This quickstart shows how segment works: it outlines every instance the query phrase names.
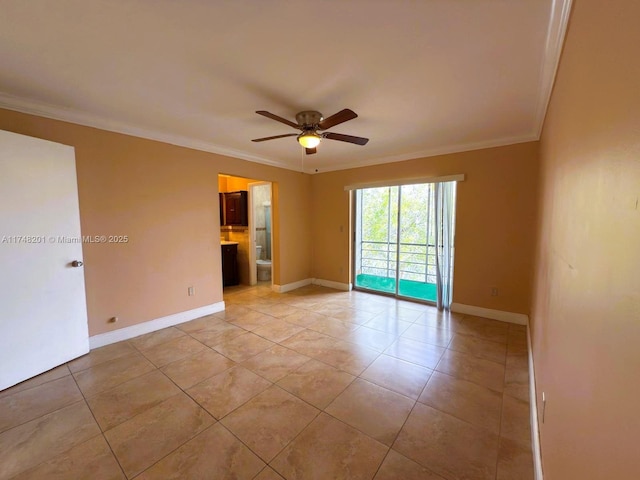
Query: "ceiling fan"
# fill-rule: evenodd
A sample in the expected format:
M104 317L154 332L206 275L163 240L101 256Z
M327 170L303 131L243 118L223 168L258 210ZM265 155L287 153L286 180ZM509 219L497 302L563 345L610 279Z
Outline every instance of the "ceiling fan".
M260 138L251 140L254 142L259 142L286 137L297 136L297 140L305 149L306 154L316 154L316 148L323 138L345 142L360 145L364 145L370 140L366 138L330 132L318 133L350 120L357 118L357 114L349 109L344 109L339 112L325 119L320 112L314 111L304 111L297 114L296 117L297 124L267 111L255 111L258 114L285 124L301 131L302 133L293 133Z

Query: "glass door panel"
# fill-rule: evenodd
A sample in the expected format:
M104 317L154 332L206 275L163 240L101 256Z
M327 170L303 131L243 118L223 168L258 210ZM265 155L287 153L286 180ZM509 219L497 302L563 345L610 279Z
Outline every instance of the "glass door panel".
M433 210L434 198L433 184L402 185L400 192L399 241L399 280L398 295L428 301L435 301L437 296L435 272L434 223L435 219Z
M355 250L355 287L396 295L397 265L398 207L398 187L383 187L358 190L356 194L356 229L355 233L357 246Z
M356 288L369 290L431 302L435 301L437 296L435 262L435 238L434 183L362 189L356 191L355 196L356 207L355 211L354 282Z

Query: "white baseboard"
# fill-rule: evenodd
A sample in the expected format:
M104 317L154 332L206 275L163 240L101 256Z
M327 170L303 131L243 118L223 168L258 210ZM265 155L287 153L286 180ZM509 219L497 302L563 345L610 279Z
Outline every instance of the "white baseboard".
M141 335L186 322L211 314L223 311L225 308L224 300L217 303L178 313L145 322L105 333L92 336L89 339L90 350L117 342L130 339Z
M528 359L529 367L529 380L530 402L530 418L532 441L532 452L533 456L535 480L543 480L543 474L541 454L541 450L539 432L536 385L535 380L535 368L533 360L533 354L530 329L528 325L527 326Z
M308 278L303 280L283 285L279 285L273 284L272 286L272 290L278 293L285 293L311 284L313 279Z
M503 311L456 303L452 303L450 311L487 318L520 325L528 325L528 316L524 314Z
M352 283L343 283L315 278L312 280L312 284L343 291L352 291Z
M352 283L345 283L313 278L309 278L303 280L283 285L272 285L272 289L278 293L284 293L312 284L343 291L351 291L352 287Z

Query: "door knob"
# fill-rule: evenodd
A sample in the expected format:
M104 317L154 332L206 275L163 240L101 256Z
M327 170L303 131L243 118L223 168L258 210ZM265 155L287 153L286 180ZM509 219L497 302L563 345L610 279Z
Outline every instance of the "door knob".
M72 267L81 267L83 266L83 262L81 261L75 260L71 263Z

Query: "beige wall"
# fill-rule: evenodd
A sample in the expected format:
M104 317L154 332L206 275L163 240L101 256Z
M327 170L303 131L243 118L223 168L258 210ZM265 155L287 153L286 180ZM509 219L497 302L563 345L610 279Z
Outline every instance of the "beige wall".
M84 244L83 251L90 335L97 334L222 301L219 235L218 172L274 181L274 279L276 284L287 284L310 277L310 177L299 173L147 140L0 109L0 129L54 141L75 147L82 231L84 235L114 234L129 235L128 244ZM189 297L186 290L193 285L197 295ZM113 316L119 316L118 324L106 323Z
M454 302L493 309L529 314L530 292L535 223L536 194L538 171L536 142L508 146L433 157L368 167L319 174L312 176L313 258L313 275L317 278L344 283L350 282L349 247L349 196L343 186L355 183L408 178L422 176L428 177L456 174L466 174L466 180L458 184L454 286ZM496 298L490 295L492 286L498 287L499 294Z
M577 0L574 6L558 75L541 142L541 215L532 320L532 333L538 403L544 390L547 400L544 424L540 424L541 442L545 480L640 479L640 414L640 263L640 114L640 2L633 0L606 2L599 0Z

